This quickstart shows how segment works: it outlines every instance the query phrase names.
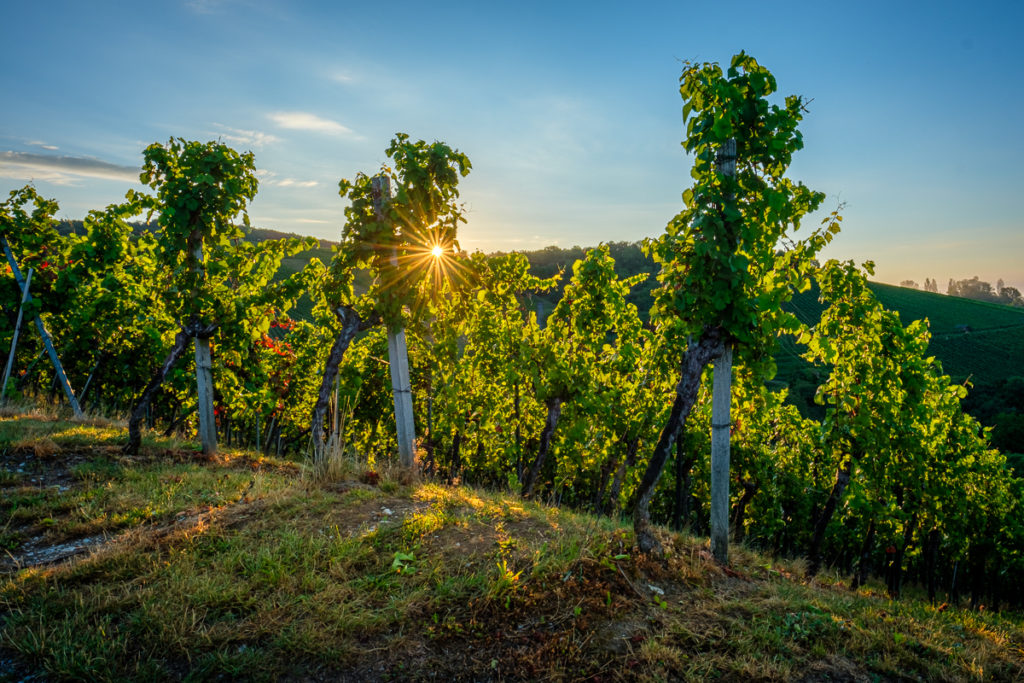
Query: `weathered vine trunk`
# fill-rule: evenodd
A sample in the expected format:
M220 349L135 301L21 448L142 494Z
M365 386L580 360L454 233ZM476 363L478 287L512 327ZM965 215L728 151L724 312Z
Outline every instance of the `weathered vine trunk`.
M460 453L462 438L462 431L456 431L452 441L451 451L449 459L448 484L453 484L456 479L461 468L461 457Z
M698 342L685 351L681 367L681 376L676 388L676 394L668 420L662 431L639 487L633 515L635 535L640 550L645 553L660 551L661 545L652 533L649 512L649 506L662 471L671 449L697 398L704 367L723 353L725 346L722 328L715 327L706 329Z
M626 443L626 456L623 462L620 463L613 480L612 486L608 496L606 507L606 512L610 516L619 514L619 502L621 490L625 475L628 469L636 465L639 442L639 437L635 436L628 439Z
M745 537L745 516L747 507L760 487L755 481L745 479L741 483L743 490L743 494L738 502L733 515L732 524L734 531L734 538L737 543L742 543Z
M812 577L816 575L821 567L821 548L827 528L851 478L854 464L854 459L852 455L846 457L845 463L838 469L835 482L823 509L819 515L815 525L810 546L808 552L809 561L807 576Z
M619 465L619 449L626 441L626 436L624 435L618 440L617 447L612 450L612 453L603 463L600 470L598 480L591 502L591 507L594 513L598 516L603 514L605 507L604 503L609 481L613 471L616 471Z
M427 425L427 431L425 441L426 462L424 464L424 470L431 475L435 472L435 466L433 436L433 417L432 413L433 407L433 388L432 375L428 374L427 393L427 413L426 417Z
M514 384L514 407L515 431L516 457L516 471L517 479L521 481L523 476L523 456L522 437L520 407L520 385L518 381Z
M926 582L929 602L934 604L936 600L937 588L936 572L938 551L941 537L940 531L936 528L932 528L927 535L927 546L925 550L925 562Z
M980 545L976 543L972 543L969 549L968 554L970 573L970 579L971 593L970 608L977 611L982 604L985 591L986 564L987 547L983 550Z
M537 456L523 484L522 496L527 499L533 495L534 489L550 447L551 439L560 417L563 401L562 397L553 397L546 400L547 415L544 427L541 434Z
M874 543L875 531L876 530L873 518L869 522L867 531L861 547L857 569L850 586L855 590L866 582L870 565L871 554Z
M909 547L911 546L913 535L917 525L917 512L914 512L905 527L902 541L893 559L893 566L888 591L891 598L899 598L901 594L902 580L902 567L904 558Z
M183 329L176 334L174 345L162 365L148 383L130 417L128 426L129 430L129 440L122 450L126 455L137 455L141 444L141 425L146 416L150 404L157 391L165 380L168 374L184 353L191 336Z
M676 438L676 464L674 500L672 527L674 531L681 531L689 516L689 501L691 490L691 470L696 459L694 455L684 457L685 444L682 438Z
M377 321L363 321L353 308L348 306L338 306L333 310L341 325L341 329L328 355L317 400L314 406L310 428L314 454L314 464L320 468L326 461L324 426L327 409L330 400L332 387L337 376L338 368L345 352L358 332L367 329Z

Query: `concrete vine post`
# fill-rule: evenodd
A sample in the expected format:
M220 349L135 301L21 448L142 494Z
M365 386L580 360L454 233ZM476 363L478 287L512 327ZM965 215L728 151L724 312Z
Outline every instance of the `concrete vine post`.
M693 185L683 193L684 209L670 221L663 236L647 242L647 250L661 267L650 317L669 346L683 348L673 404L638 487L633 517L638 546L644 552L660 551L661 545L652 529L649 509L662 470L698 396L704 368L714 362L711 542L717 561L728 562L730 367L734 359L758 377L769 378L774 370L770 357L779 332L799 330L799 321L781 307L813 272L815 255L838 230L839 218L834 215L805 240L797 241L789 236L800 227L801 220L820 206L825 196L785 177L793 153L804 145L798 129L805 105L800 96L787 96L780 105L767 101L777 88L776 79L749 54L735 54L726 70L714 63L687 64L680 81L686 136L682 147L694 156Z
M197 334L194 338L195 346L195 359L197 383L197 408L199 420L199 434L203 454L213 455L217 449L217 436L214 409L214 396L210 340L208 336L201 336ZM201 244L196 246L193 252L194 262L193 266L199 276L201 276L203 267L203 251Z
M34 271L30 268L27 274L26 280L20 305L18 311L14 328L10 352L3 376L3 380L0 384L0 405L6 402L6 389L10 376L14 360L24 312L24 307L28 299L33 272Z
M390 372L392 386L398 448L401 466L412 467L414 462L414 444L415 436L411 386L409 374L406 338L404 327L399 323L388 324L387 332ZM378 220L385 221L384 205L391 197L390 178L384 175L376 175L372 180L374 210ZM393 249L390 259L392 266L397 267L397 255Z
M721 356L714 361L711 432L711 484L710 537L712 554L717 562L724 565L728 564L729 522L730 433L731 376L732 362L732 346L726 346Z
M730 430L732 345L727 343L721 356L714 361L712 406L710 538L712 554L717 562L724 565L728 564L729 523ZM722 176L736 178L736 139L730 138L724 142L716 160L717 167ZM723 216L735 201L735 194L729 191L724 199ZM736 229L727 222L726 233L731 239ZM734 242L731 247L735 249Z
M153 195L129 191L128 200L134 210L156 215L159 228L155 233L159 262L171 275L160 299L179 326L171 350L144 390L129 419L129 439L123 450L129 454L137 454L141 443L141 423L157 393L173 367L186 352L189 339L194 340L195 350L199 435L204 453L213 454L217 447L210 339L225 322L235 320L234 301L239 294L236 285L229 282L223 266L239 248L242 229L232 222L238 215L248 225L246 206L256 195L258 183L253 154L241 154L218 142L201 143L173 137L167 144L154 143L143 151L144 162L139 181L153 189Z
M43 343L57 376L76 418L84 418L83 413L67 377L48 331L40 316L36 314L34 321ZM24 292L23 302L27 304L32 301L32 297L28 290L27 285L21 273L20 269L6 238L0 238L2 246L18 287ZM1 393L6 387L6 383L0 391Z

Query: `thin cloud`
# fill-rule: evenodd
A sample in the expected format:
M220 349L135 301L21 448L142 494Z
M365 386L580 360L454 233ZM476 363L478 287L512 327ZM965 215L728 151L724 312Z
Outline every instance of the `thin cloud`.
M328 78L337 83L346 85L354 83L358 80L353 74L347 71L335 71L329 74Z
M256 174L263 186L280 187L313 188L319 185L319 182L315 180L302 180L291 178L277 178L278 174L267 169L257 169Z
M78 178L90 178L138 183L140 171L137 167L123 166L85 157L61 156L9 151L0 152L0 176L17 179L31 179L67 185L72 183Z
M317 186L319 184L316 180L303 181L290 178L285 178L279 181L276 181L276 185L280 187L288 187L309 188Z
M335 121L323 118L307 112L296 112L278 112L270 114L269 118L282 128L296 130L302 130L339 136L354 137L354 132L347 127Z
M262 147L279 141L278 137L261 131L238 129L234 128L218 123L212 124L222 132L217 133L221 138L229 142L242 146Z
M60 148L54 145L47 144L41 141L29 141L25 144L38 147L51 151L55 151Z

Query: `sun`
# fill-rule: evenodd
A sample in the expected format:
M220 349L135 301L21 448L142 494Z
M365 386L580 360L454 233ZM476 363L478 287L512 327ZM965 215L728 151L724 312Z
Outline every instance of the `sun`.
M440 245L436 245L432 248L431 253L434 258L439 258L444 254L444 249Z

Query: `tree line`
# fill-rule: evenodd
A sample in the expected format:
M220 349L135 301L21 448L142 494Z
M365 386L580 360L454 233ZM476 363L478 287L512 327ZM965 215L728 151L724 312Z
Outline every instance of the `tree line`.
M1014 306L1024 306L1024 297L1017 288L1005 285L1003 279L998 279L994 287L988 282L980 280L978 276L973 276L972 278L957 280L950 278L946 290L946 295L955 296L992 303ZM938 293L938 284L934 279L926 278L923 287L923 291ZM916 281L907 279L900 282L900 286L916 289L920 287Z

